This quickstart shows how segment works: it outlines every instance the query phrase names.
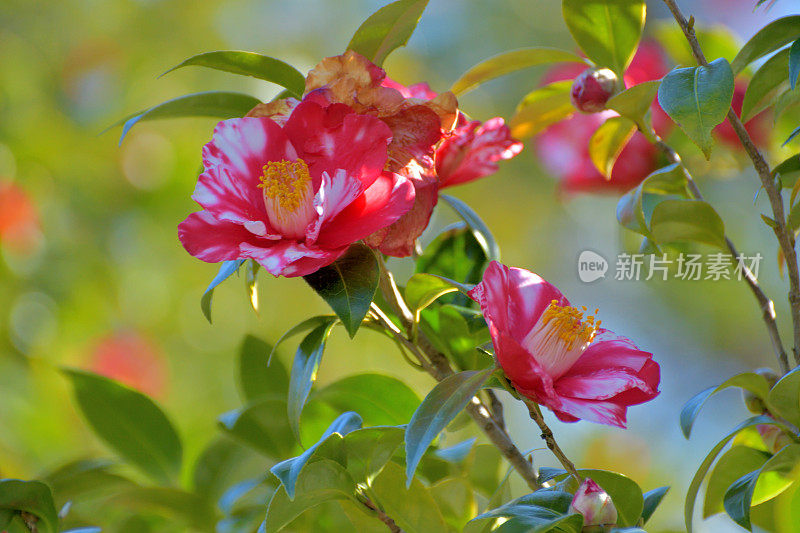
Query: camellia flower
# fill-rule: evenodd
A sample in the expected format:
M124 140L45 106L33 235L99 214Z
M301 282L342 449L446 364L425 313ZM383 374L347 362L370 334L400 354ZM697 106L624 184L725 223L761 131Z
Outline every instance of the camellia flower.
M414 250L414 243L427 226L434 207L437 203L440 188L475 180L496 171L498 161L512 157L521 151L523 145L512 138L502 119L496 118L484 123L469 120L458 110L455 96L449 92L437 94L424 82L407 87L387 77L385 71L354 51L323 59L307 76L304 101L313 101L323 106L339 103L347 105L357 113L377 117L388 126L392 134L392 140L388 147L386 170L400 174L412 181L415 191L414 207L393 224L377 231L364 241L385 254L400 257L411 255ZM269 117L279 123L284 123L298 103L297 99L289 98L256 106L247 116Z
M618 513L610 496L595 482L591 478L586 478L581 484L575 493L572 501L568 509L568 513L578 513L582 515L584 519L584 526L612 526L616 524L618 517Z
M204 172L200 176L192 198L204 208L192 214L179 225L179 238L189 253L207 262L252 258L270 273L289 277L309 274L331 263L344 253L349 245L394 222L412 207L414 195L413 186L404 176L384 170L387 160L387 147L392 139L392 131L378 118L356 114L349 107L339 104L324 107L312 101L297 104L282 126L267 117L250 117L221 121L216 128L212 140L203 149Z
M482 282L470 292L470 296L479 303L489 327L497 360L513 385L519 393L552 410L561 421L572 422L583 419L625 428L627 407L653 399L658 393L660 370L651 353L640 350L629 340L602 328L596 314L585 316L586 310L573 307L558 289L535 274L521 268L510 268L493 260L485 271Z
M13 183L0 181L0 243L17 253L24 254L30 253L35 248L37 239L40 233L40 227L39 218L34 205L29 195L22 189Z
M594 114L576 113L571 117L552 125L536 138L536 153L548 171L559 179L559 188L566 193L589 192L596 193L601 192L618 193L626 191L637 185L648 175L660 166L658 150L639 132L635 132L619 156L611 172L610 180L605 178L591 161L588 148L589 140L596 130L608 118L617 114L612 111L604 111ZM663 77L669 70L659 44L645 41L640 45L624 77L626 87ZM577 63L557 65L544 76L544 83L578 78L585 70L585 66ZM654 129L662 135L669 131L672 123L655 100L651 108Z
M134 331L122 331L110 334L99 340L92 353L91 369L97 373L117 380L152 396L160 396L164 393L166 382L166 370L163 357L158 348L144 336Z

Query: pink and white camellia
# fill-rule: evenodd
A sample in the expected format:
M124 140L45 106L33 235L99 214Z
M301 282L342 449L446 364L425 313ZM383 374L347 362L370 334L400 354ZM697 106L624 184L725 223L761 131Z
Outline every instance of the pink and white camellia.
M569 513L578 513L582 515L584 519L584 527L589 526L615 526L618 518L618 513L611 498L606 491L590 478L586 478L581 484L575 493L568 510Z
M485 272L482 281L470 292L470 296L479 303L490 330L496 357L504 372L519 393L552 410L561 421L572 422L582 419L625 428L627 407L653 399L658 393L660 368L652 359L652 354L638 349L631 341L600 328L601 321L596 319L596 313L585 317L586 309L573 307L557 288L532 272L518 268L510 268L493 260Z
M349 245L394 222L410 209L414 200L414 188L407 178L384 170L392 134L384 122L374 117L356 114L347 105L335 104L324 107L311 100L297 105L282 125L267 117L249 117L222 121L217 125L211 141L203 149L204 172L200 175L192 198L204 208L179 224L179 238L189 254L208 262L252 258L273 275L291 277L309 274L333 262L346 251Z

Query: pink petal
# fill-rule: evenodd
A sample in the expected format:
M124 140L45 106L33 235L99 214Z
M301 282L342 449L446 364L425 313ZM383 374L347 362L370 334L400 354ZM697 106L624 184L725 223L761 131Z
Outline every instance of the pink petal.
M581 356L569 370L569 374L581 374L609 368L627 368L638 373L652 358L652 354L641 350L631 341L608 330L599 329L593 341L586 349Z
M362 180L364 188L369 187L381 172L386 164L387 148L393 134L382 121L374 117L355 114L348 106L341 104L334 104L324 107L313 101L303 101L296 107L285 126L285 131L311 169L315 177L326 171L332 176L337 169L345 169L348 174Z
M468 182L496 172L498 168L498 161L513 158L523 149L522 143L514 139L502 118L496 117L482 124L478 121L473 121L459 127L443 140L436 152L436 163L437 173L442 183L442 188Z
M259 244L242 243L241 248L241 258L253 258L266 270L276 276L294 277L309 274L331 263L344 253L346 247L335 249L321 249L291 240L283 240L274 242L265 241Z
M339 169L334 172L332 176L325 172L321 175L321 185L313 201L318 216L316 220L311 223L306 230L306 241L313 244L316 240L324 223L334 218L357 198L363 191L363 183L358 179L348 175L345 170Z
M349 205L338 215L323 225L317 240L318 244L327 248L335 248L348 245L366 237L372 233L395 222L412 207L414 200L414 190L410 181L400 175L389 173L383 173L365 192Z
M626 408L616 403L609 401L598 401L568 398L562 397L561 400L560 410L554 410L557 417L561 420L567 422L573 422L577 419L585 420L614 426L624 428L626 427Z
M479 303L485 318L496 329L507 333L519 343L523 340L552 300L556 300L561 307L570 304L557 288L537 275L524 269L508 267L494 260L487 268L480 283L471 291L470 296Z
M604 400L609 399L629 390L636 389L646 394L654 395L658 393L644 380L629 370L610 368L579 375L567 374L558 379L555 384L555 388L559 395L574 398L597 400Z
M239 118L221 121L215 129L212 140L203 148L203 160L205 171L200 175L192 198L218 219L243 223L251 221L266 221L262 189L258 187L265 162L296 159L296 152L279 126L269 118Z
M560 401L554 388L552 379L531 354L526 351L519 343L507 334L490 326L490 330L497 359L506 375L518 391L525 396L551 408L560 406Z
M187 251L193 256L207 262L213 263L240 258L240 244L249 241L256 241L255 237L240 224L227 221L220 221L207 211L201 211L190 214L178 227L179 240Z

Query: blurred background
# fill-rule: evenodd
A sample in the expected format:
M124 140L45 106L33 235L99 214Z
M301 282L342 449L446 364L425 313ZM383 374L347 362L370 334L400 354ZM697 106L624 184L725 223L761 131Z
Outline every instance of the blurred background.
M119 128L100 133L121 117L181 94L214 89L243 91L268 100L279 91L268 83L193 67L156 77L191 54L220 49L252 50L283 59L305 73L322 57L341 53L360 22L381 5L384 0L59 0L4 0L0 5L0 476L30 478L74 458L110 455L77 413L59 366L77 366L112 376L156 397L179 428L190 460L215 436L216 416L239 405L234 379L235 353L246 332L274 342L289 327L313 314L326 312L325 304L299 279L274 279L262 274L259 281L260 315L250 310L242 280L233 278L215 290L213 327L201 316L199 298L218 268L188 256L177 241L176 225L196 207L190 199L200 161L200 147L210 138L213 120L187 119L141 123L118 145ZM670 483L672 489L653 521L653 531L682 531L682 501L692 474L711 445L746 414L736 391L714 398L689 442L681 436L677 421L681 405L698 391L742 370L775 364L757 306L745 285L736 281L614 281L613 264L619 251L637 249L635 239L620 228L615 218L616 195L568 195L536 158L536 139L525 139L526 150L493 176L447 191L470 203L494 231L507 264L530 268L558 286L575 304L599 307L604 325L635 340L662 364L662 394L652 403L630 409L628 431L584 423L566 425L550 419L562 445L578 465L616 470L632 477L646 490ZM539 45L576 49L562 19L558 0L432 0L408 46L395 52L384 65L390 76L405 84L425 80L442 92L472 64L506 49ZM754 198L758 188L756 175L734 151L720 145L710 166L697 149L677 140L685 158L695 168L707 198L721 212L729 234L744 253L763 253L760 276L787 333L785 286L777 269L776 244L757 214L765 208L765 197ZM386 340L364 329L353 342L335 332L320 370L320 384L357 372L381 370L405 380L425 395L433 380L410 369ZM682 7L696 16L698 27L722 25L741 43L769 20L788 14L795 2L779 0L771 9L754 9L754 0L683 1ZM460 107L477 119L511 115L518 100L541 82L544 66L504 77L464 96ZM595 250L613 263L611 275L590 285L578 281L576 256L585 249ZM523 450L541 446L537 431L523 412L507 402L512 432ZM774 164L792 153L777 148L786 135L770 121L763 142ZM649 4L646 35L656 37L666 14L660 1ZM445 206L438 207L429 232L433 234L456 218ZM713 518L702 531L740 531L725 518ZM413 271L410 261L393 261L401 280ZM553 464L547 451L534 455L539 464ZM287 362L293 350L284 349L280 356Z

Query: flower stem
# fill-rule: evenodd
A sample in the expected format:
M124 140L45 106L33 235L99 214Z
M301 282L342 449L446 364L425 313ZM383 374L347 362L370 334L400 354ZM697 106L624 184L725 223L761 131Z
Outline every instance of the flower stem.
M411 330L412 317L389 271L381 260L381 274L380 289L389 306L396 312L406 331L401 331L377 306L373 306L373 312L381 324L404 346L417 358L424 369L437 381L441 381L454 374L447 358L434 347L421 331L414 343L409 338ZM518 449L504 428L502 422L502 415L498 416L476 395L467 405L465 409L492 443L510 463L533 491L541 488L534 467Z
M776 315L773 301L767 296L761 287L755 275L743 262L741 266L744 279L753 293L759 304L762 314L762 318L765 324L776 356L783 374L789 372L789 361L785 350L783 346L776 320ZM704 200L704 197L696 182L677 152L657 135L655 131L650 128L642 133L665 155L669 162L678 164L683 172L690 193L693 198L699 200ZM738 250L730 238L726 234L725 242L728 249L735 258L739 256Z
M560 463L569 474L574 477L579 485L582 481L582 479L573 463L568 459L566 455L561 449L556 441L553 433L545 421L538 404L528 398L522 397L522 399L529 411L530 416L537 424L542 432L540 437L546 442L547 446L556 457Z
M793 322L794 344L793 352L795 363L800 365L800 273L798 269L794 232L787 227L782 194L773 177L768 164L754 143L741 121L731 107L727 114L727 118L752 162L769 199L775 224L772 229L775 234L786 262L790 286L788 298ZM699 65L708 65L707 61L695 34L693 17L687 21L674 0L663 0L683 32Z
M362 503L362 504L370 510L376 513L376 517L387 526L388 529L393 533L403 533L403 530L396 524L394 520L378 507L366 496Z

